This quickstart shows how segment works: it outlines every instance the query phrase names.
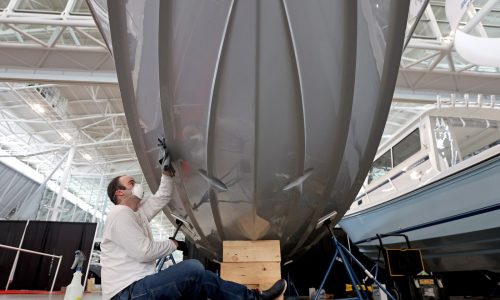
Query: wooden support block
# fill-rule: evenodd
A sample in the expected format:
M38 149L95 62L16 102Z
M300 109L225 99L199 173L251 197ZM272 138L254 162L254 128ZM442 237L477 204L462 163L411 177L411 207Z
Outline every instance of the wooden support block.
M226 263L222 262L221 265L221 278L243 284L259 284L263 282L266 283L272 282L273 283L281 278L281 271L279 262L253 262L231 263Z
M262 240L258 241L223 241L223 261L226 262L281 262L280 248L280 244L278 240Z
M245 284L245 286L249 289L260 289L260 285L258 284Z
M261 240L257 241L223 241L223 263L221 263L221 278L242 284L246 286L250 289L256 289L265 290L271 287L277 281L281 278L281 256L279 240ZM278 299L283 300L283 296Z

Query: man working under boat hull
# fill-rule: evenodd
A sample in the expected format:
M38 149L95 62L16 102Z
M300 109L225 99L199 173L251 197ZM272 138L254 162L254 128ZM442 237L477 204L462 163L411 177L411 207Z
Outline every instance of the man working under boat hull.
M240 284L224 280L212 272L205 270L202 264L196 260L187 260L174 265L162 271L156 272L155 265L156 260L171 254L175 250L187 250L185 243L174 239L163 241L154 241L149 223L160 210L172 199L175 170L171 164L165 144L160 140L164 155L161 161L163 171L159 188L153 196L142 199L142 192L141 185L136 183L132 176L118 176L109 183L107 192L110 199L115 205L108 214L101 244L102 283L103 299L213 299L274 299L283 294L286 288L286 281L282 279L278 281L269 289L265 291L251 290Z

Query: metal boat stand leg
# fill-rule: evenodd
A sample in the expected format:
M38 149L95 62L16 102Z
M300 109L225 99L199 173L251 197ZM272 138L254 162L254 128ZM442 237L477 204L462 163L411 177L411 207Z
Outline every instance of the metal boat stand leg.
M342 249L339 247L339 243L329 225L330 225L331 221L327 220L324 224L328 229L335 247L335 253L324 276L322 281L316 293L314 300L318 300L321 291L327 279L330 274L335 261L339 255L341 256L343 265L347 272L349 276L351 283L352 283L357 295L357 298L350 298L353 299L368 299L362 296L358 286L358 281L354 278L356 277L354 271L348 261L342 253Z
M369 299L368 296L365 291L361 289L360 280L358 279L352 266L348 259L346 254L340 246L343 246L338 241L334 235L332 235L336 248L337 248L342 260L342 263L347 271L354 289L355 289L357 296L358 294L359 299ZM351 253L347 250L348 254L350 254Z
M176 264L176 262L173 256L173 254L170 254L169 256L163 257L157 262L156 269L157 272L160 272L166 260L171 260L173 264ZM177 228L176 229L172 237L172 238L176 239L175 238L178 233L180 228L183 224L181 220L176 219Z
M328 268L318 289L315 296L314 300L317 300L319 297L320 292L324 285L330 273L334 263L337 258L338 254L338 249L336 249L334 256L333 256Z
M337 242L341 250L339 251L345 251L344 253L348 254L353 260L364 272L369 278L373 280L376 285L385 292L390 299L395 300L395 299L388 291L371 273L359 260L352 255L347 248L346 248L341 244Z
M287 274L288 291L287 295L289 298L293 296L299 296L299 294L292 279L290 275L290 274L289 270ZM293 292L293 295L292 294Z
M334 263L338 256L340 255L343 264L349 276L357 295L357 298L349 298L352 299L369 299L368 295L363 291L360 290L358 285L360 281L356 277L353 267L347 258L351 258L364 272L368 277L372 279L377 286L386 293L391 300L396 300L387 290L371 273L359 260L355 258L353 254L338 241L330 226L332 220L326 220L324 223L328 230L335 247L335 253L326 272L321 284L314 299L315 300L319 299L319 292L323 287L332 269Z

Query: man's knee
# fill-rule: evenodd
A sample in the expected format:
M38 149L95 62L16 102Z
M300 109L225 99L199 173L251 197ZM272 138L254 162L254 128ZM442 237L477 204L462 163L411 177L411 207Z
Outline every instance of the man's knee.
M182 262L185 266L184 267L188 269L192 272L204 272L205 270L204 266L198 260L194 259L189 259Z

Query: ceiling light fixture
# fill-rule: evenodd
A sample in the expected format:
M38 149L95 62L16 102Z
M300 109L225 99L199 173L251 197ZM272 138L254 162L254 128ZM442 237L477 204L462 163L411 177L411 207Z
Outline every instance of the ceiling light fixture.
M66 133L62 133L61 136L67 141L68 141L72 140L72 136L70 134Z
M44 113L45 111L44 107L41 105L37 103L33 105L32 108L35 111L39 113Z

